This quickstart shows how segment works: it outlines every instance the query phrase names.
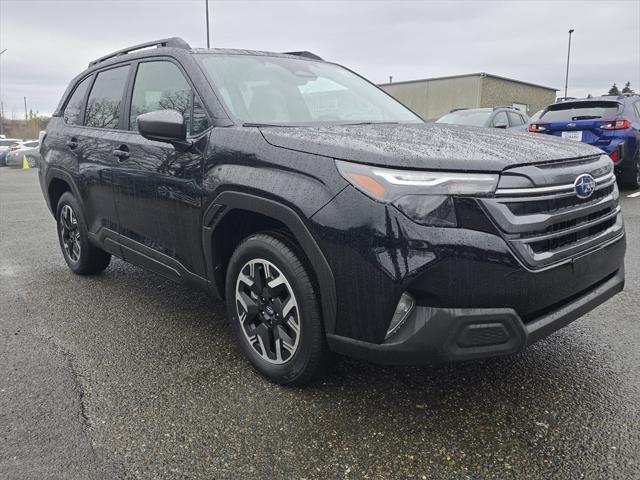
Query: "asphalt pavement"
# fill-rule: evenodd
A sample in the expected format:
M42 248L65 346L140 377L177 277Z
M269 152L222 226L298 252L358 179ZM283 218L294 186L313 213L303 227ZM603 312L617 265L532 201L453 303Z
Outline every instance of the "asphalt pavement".
M315 479L440 479L445 478L640 479L640 197L622 199L628 235L627 290L574 323L518 355L485 361L426 368L390 368L339 358L325 380L304 389L274 386L254 372L235 345L221 302L115 259L104 273L94 277L75 276L67 267L59 250L54 220L47 209L37 181L37 171L2 168L0 178L0 478L5 479Z

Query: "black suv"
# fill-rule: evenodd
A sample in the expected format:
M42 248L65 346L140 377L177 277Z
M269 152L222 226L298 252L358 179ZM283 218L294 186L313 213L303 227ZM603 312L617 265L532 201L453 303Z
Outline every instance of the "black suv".
M259 371L279 383L303 383L318 375L332 351L386 364L417 364L511 354L571 322L623 289L625 236L611 160L595 147L560 139L422 122L417 116L359 75L307 52L280 53L193 49L181 39L173 38L131 47L96 60L69 84L44 137L39 175L44 196L57 222L62 253L71 270L81 275L104 271L113 255L177 281L194 284L225 299L230 320L244 353Z

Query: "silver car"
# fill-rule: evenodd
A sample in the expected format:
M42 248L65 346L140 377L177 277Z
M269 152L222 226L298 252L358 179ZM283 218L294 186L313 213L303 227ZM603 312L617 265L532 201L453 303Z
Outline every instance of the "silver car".
M39 146L39 140L29 140L18 142L11 147L6 157L6 166L23 166L23 160L26 158L29 167L36 167L38 164L40 159Z

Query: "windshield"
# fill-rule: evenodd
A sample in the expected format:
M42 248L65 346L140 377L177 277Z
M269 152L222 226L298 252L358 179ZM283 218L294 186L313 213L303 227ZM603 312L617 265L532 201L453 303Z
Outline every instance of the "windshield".
M446 114L436 121L436 123L440 123L475 126L484 126L489 119L492 111L476 110L459 110Z
M421 119L388 95L355 74L337 65L300 59L265 56L235 55L199 55L201 61L212 80L220 96L233 115L245 123L256 124L293 125L323 123L422 123Z
M592 119L616 115L620 108L620 104L616 102L598 101L570 102L556 104L549 106L547 110L542 115L540 120L547 122L553 122L572 121Z

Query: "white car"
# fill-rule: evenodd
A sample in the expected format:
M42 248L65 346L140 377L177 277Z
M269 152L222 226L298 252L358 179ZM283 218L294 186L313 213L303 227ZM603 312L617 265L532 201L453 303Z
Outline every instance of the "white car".
M40 156L39 151L39 140L27 140L25 141L20 141L11 146L8 153L7 153L5 162L7 166L22 166L25 157L30 167L37 167Z
M0 138L0 166L6 166L5 160L11 146L21 142L21 139L9 138Z

